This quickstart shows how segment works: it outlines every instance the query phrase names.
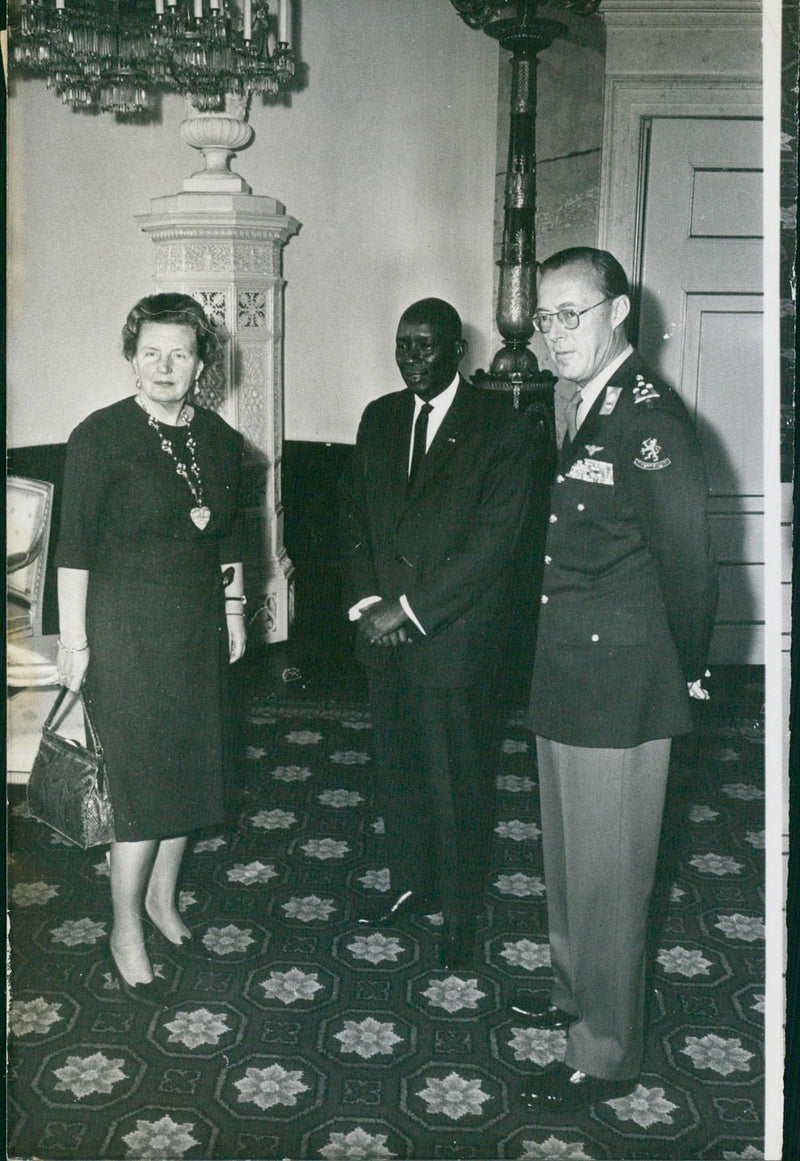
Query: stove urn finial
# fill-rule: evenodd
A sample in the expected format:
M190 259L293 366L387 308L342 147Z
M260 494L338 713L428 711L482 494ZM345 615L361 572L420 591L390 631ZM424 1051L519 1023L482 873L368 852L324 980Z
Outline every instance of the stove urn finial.
M227 95L223 112L207 112L199 110L187 99L187 118L181 123L180 132L185 142L203 154L206 166L184 181L183 189L190 192L250 193L251 189L241 176L230 170L229 160L236 152L248 145L253 136L253 130L247 121L247 103L245 98Z

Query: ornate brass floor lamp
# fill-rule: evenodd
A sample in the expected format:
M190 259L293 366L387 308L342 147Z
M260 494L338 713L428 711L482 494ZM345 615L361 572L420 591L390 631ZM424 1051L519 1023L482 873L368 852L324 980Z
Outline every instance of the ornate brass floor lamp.
M504 215L496 320L504 344L492 360L489 372L477 371L473 380L477 386L510 395L516 407L531 408L552 426L552 398L555 379L550 372L540 370L536 357L527 345L533 333L536 286L536 79L537 55L569 30L565 23L550 16L571 12L579 16L591 15L599 8L600 0L556 0L544 5L535 0L515 0L511 2L488 2L484 0L450 0L460 17L470 28L483 30L511 54L512 73L508 157L505 186Z
M498 400L509 400L530 426L537 468L533 500L518 548L509 607L509 631L498 692L499 713L505 713L527 701L539 608L549 487L555 469L554 378L551 372L540 369L535 355L527 345L533 333L533 315L536 304L536 56L569 30L566 24L549 14L592 15L598 8L601 0L559 0L545 6L534 0L495 2L484 0L450 0L460 17L470 28L483 30L511 54L512 68L509 139L496 318L503 345L494 356L489 371L477 371L473 377L474 386L498 393Z

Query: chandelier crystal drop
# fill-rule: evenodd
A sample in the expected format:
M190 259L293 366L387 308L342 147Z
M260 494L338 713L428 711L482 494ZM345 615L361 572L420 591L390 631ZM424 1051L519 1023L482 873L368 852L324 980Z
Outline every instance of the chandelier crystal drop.
M227 96L247 98L253 94L274 98L291 85L296 73L296 59L290 44L290 0L207 0L23 0L9 31L13 68L22 76L42 77L74 110L99 110L129 117L148 113L155 92L171 91L183 94L199 112L224 111Z

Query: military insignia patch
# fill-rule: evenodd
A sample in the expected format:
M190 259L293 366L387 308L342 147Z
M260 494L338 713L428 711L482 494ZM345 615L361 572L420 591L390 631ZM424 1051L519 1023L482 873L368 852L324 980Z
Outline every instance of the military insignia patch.
M622 390L622 388L610 385L606 387L605 397L599 413L600 416L608 416L613 412Z
M642 375L639 372L636 376L636 384L633 389L634 402L638 404L650 400L660 398L660 394L655 388L653 384L645 381Z
M634 460L634 465L643 470L650 471L663 469L670 466L672 460L668 457L661 458L662 447L658 444L656 436L643 441L639 454Z
M614 485L613 463L588 458L576 461L567 473L570 478L590 483L609 485Z

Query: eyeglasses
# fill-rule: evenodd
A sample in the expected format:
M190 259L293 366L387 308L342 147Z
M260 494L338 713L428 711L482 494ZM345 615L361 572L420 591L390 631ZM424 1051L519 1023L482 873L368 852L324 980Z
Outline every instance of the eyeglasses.
M578 328L581 316L606 302L611 301L615 296L608 296L592 306L579 311L569 308L565 308L554 312L538 311L533 316L534 327L541 333L546 334L551 330L553 319L557 317L560 324L567 330L574 330Z

